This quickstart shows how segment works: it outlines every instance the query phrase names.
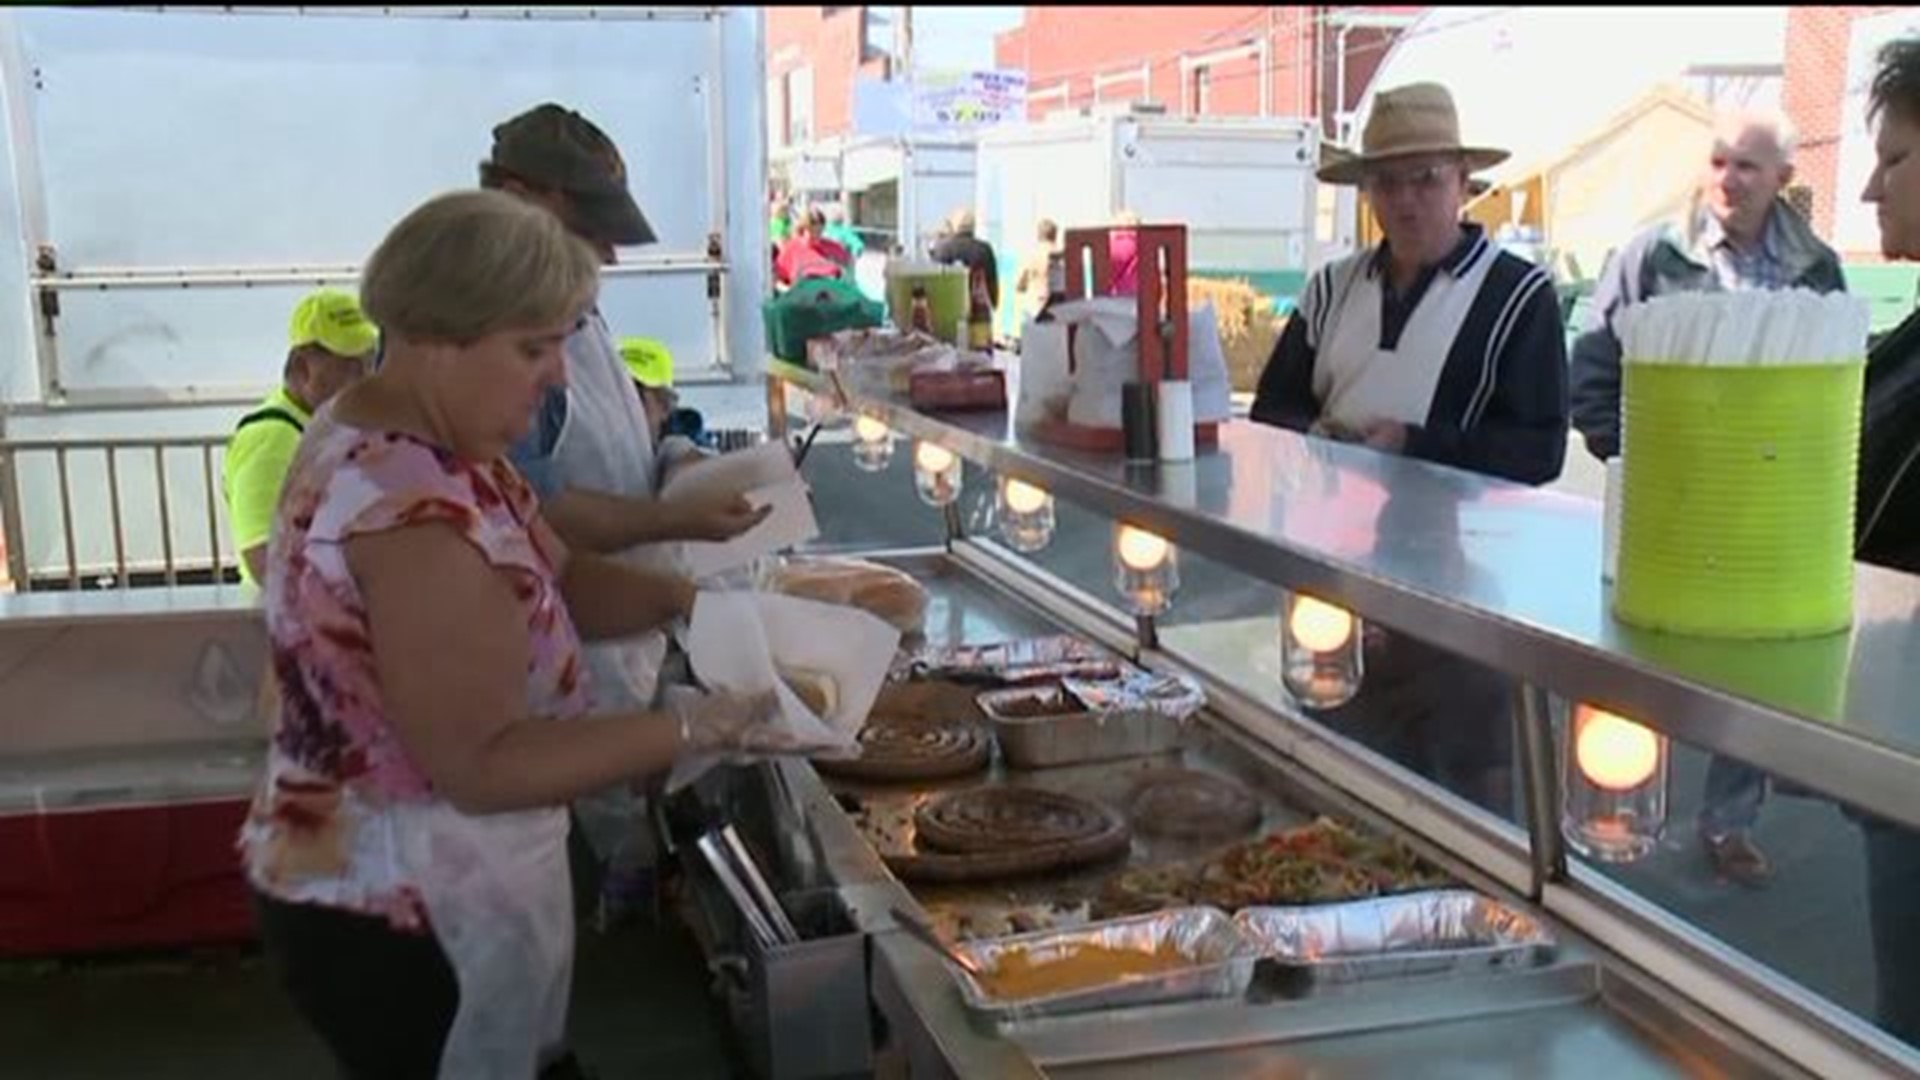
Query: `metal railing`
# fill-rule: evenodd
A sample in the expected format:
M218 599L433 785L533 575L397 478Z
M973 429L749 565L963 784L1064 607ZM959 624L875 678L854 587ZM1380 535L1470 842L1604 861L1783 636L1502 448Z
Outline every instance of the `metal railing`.
M5 551L5 573L17 590L112 588L179 584L183 579L226 581L237 571L237 559L223 549L222 496L217 477L228 435L198 437L0 440L0 549ZM198 487L199 513L187 518L176 509L176 495L182 487ZM152 493L144 506L129 500L129 488L147 489ZM182 484L180 468L184 462L191 480ZM204 534L195 521L204 516Z
M198 437L0 440L0 591L102 588L119 588L237 580L240 566L224 521L221 472L228 435ZM766 437L757 429L717 428L708 432L711 448L720 452L747 448ZM179 467L185 463L196 489L187 493L190 516L183 516L176 501L183 487ZM130 501L125 478L145 476L140 488L151 484L150 498ZM99 484L75 482L80 465L97 464Z

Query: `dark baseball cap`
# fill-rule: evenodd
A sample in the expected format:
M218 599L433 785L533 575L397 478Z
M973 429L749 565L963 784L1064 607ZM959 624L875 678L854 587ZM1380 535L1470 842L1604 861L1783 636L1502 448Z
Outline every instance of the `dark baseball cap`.
M583 228L590 230L596 239L627 247L655 243L658 238L628 190L626 168L617 148L604 132L577 112L547 102L494 127L490 165L532 183L566 192Z

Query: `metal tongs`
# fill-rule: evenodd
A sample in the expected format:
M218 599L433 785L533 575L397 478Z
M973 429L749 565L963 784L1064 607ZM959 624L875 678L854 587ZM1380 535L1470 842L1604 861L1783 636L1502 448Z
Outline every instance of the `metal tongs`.
M705 833L697 839L696 846L763 948L797 944L801 938L767 881L732 827L728 825Z

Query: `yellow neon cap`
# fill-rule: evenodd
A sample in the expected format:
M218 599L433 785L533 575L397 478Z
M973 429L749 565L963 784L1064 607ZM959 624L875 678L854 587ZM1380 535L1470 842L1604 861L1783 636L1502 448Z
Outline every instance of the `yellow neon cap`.
M339 357L356 358L370 355L377 345L378 331L362 311L356 298L349 294L334 290L321 290L308 295L296 306L290 320L289 337L291 348L316 344Z
M621 356L632 377L642 385L651 388L669 388L673 382L673 360L670 352L664 344L656 340L637 337L626 337L621 340L619 348Z

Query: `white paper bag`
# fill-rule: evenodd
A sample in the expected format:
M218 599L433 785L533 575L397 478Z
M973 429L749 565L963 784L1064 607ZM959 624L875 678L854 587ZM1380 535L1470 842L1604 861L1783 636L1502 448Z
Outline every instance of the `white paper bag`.
M684 542L679 557L687 575L700 581L749 564L760 558L818 537L819 529L804 481L793 466L791 454L782 442L769 442L760 446L691 463L676 471L662 489L661 498L671 498L697 492L704 496L716 492L743 495L756 506L773 505L774 511L756 527L727 542Z
M1188 348L1188 379L1192 384L1193 420L1200 424L1228 421L1232 414L1230 378L1218 325L1211 302L1203 302L1189 309Z
M1072 391L1066 325L1056 320L1040 323L1029 320L1022 332L1016 391L1016 423L1023 424L1038 422L1050 416L1064 415Z
M773 724L801 739L794 752L814 756L845 756L857 751L856 735L865 722L898 649L899 632L879 618L858 609L775 594L704 591L698 594L683 642L693 674L706 688L748 695L774 692L780 711ZM817 716L778 676L780 667L821 673L835 680L839 698L827 717ZM687 758L676 764L667 787L675 791L719 762L717 757Z
M1137 343L1138 332L1137 301L1130 297L1107 297L1061 303L1052 310L1062 323L1075 328L1072 338L1073 384L1066 417L1072 424L1096 427L1118 428L1122 421L1122 386L1137 377L1138 362Z
M1064 324L1077 326L1072 351L1075 366L1068 415L1070 423L1114 429L1122 425L1122 386L1139 378L1137 300L1132 297L1113 297L1071 302L1055 306L1055 314ZM1188 379L1193 385L1193 418L1196 423L1222 422L1231 418L1231 390L1224 349L1211 304L1203 302L1188 309Z

